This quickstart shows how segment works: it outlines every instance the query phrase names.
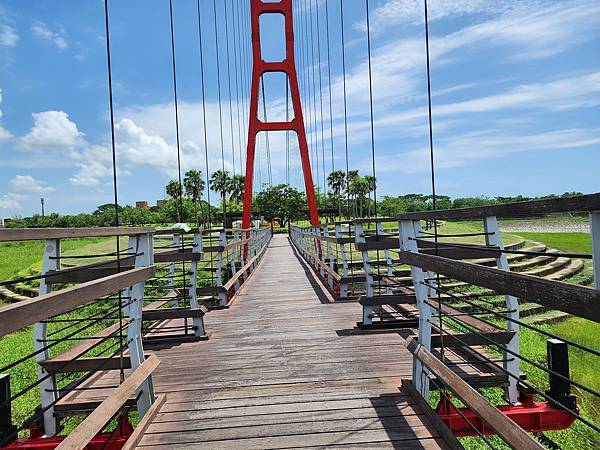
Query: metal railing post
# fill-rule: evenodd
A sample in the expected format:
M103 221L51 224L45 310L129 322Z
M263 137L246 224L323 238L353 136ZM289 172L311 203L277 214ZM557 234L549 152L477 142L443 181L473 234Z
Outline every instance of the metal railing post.
M175 277L176 271L176 265L175 261L171 261L169 267L169 287L172 294L176 289ZM182 235L178 231L174 231L173 234L171 247L176 250L180 248L181 246ZM178 307L179 303L178 296L175 296L174 300L171 303L171 307Z
M341 258L342 266L342 273L341 277L343 279L348 277L349 271L346 254L345 243L339 243L340 249ZM346 298L348 290L348 283L344 281L340 283L340 298ZM340 224L335 224L335 237L340 241L343 237Z
M221 230L219 236L218 255L217 260L216 283L216 287L221 288L223 287L223 256L224 248L226 245L226 230ZM218 295L219 303L222 307L227 305L227 293L219 291Z
M327 250L327 262L332 273L335 269L335 260L333 256L332 247L332 242L328 239L330 235L329 230L327 225L324 225L323 234L325 238L327 238L326 242ZM332 290L334 286L334 281L332 276L328 274L328 285Z
M394 274L393 269L393 264L390 251L386 248L384 251L384 256L386 260L386 273L389 278L392 278ZM376 225L377 235L384 236L383 223L379 222ZM385 288L386 294L393 294L392 287L388 283L385 283ZM380 264L379 260L377 264Z
M198 231L194 233L193 238L192 254L196 254L200 255L198 260L194 259L191 261L190 280L188 295L190 303L190 309L197 310L200 308L197 297L198 266L199 262L202 258L203 250L202 232ZM192 321L194 328L194 334L198 337L202 337L206 335L203 317L193 317Z
M519 325L514 320L518 321L520 316L518 300L514 296L506 295L505 300L507 311L507 330L515 332L506 347L511 352L504 352L504 361L503 365L505 370L513 375L508 377L508 381L507 396L510 403L514 404L519 401L518 380L520 373L519 365L520 359L514 355L520 354L520 338ZM495 246L500 250L504 250L503 242L497 220L496 216L488 216L483 219L486 245L491 246ZM511 271L506 254L502 251L496 259L497 268L504 270Z
M134 370L142 364L145 359L142 336L142 329L143 325L142 314L144 303L145 280L141 282L133 285L129 289L129 295L127 311L128 322L127 329L127 344L128 352L131 362L131 366ZM137 255L135 259L135 267L137 268L150 266L154 264L153 245L153 235L149 233L129 236L129 246ZM144 416L154 401L154 390L151 376L142 383L137 392L137 407L140 417Z
M600 289L600 211L591 211L590 214L590 231L592 239L592 256L594 277L594 281L596 289Z
M370 261L367 248L361 251L363 261L363 269L365 273L365 279L366 297L373 297L373 279ZM363 325L371 325L374 313L374 307L372 306L363 305L363 316L362 321ZM362 223L355 223L355 244L366 244L366 238L364 232Z
M432 312L432 308L427 304L429 297L430 288L426 286L424 272L421 268L414 266L410 266L417 305L419 312L419 322L418 337L419 343L428 350L431 351ZM421 234L421 226L419 220L401 220L399 226L399 236L400 250L419 253L416 237ZM429 400L429 385L428 370L418 358L413 357L413 382L416 388L426 400Z
M237 272L237 264L238 246L234 246L232 250L232 255L230 265L233 277ZM240 241L239 236L239 231L234 231L233 236L233 243L237 245ZM234 288L236 292L240 287L239 278L235 280Z
M50 355L47 349L47 323L39 322L34 325L34 349L37 353L35 357L37 363L37 376L40 381L40 407L45 410L43 415L44 431L46 436L54 436L57 432L57 420L54 414L54 407L52 406L58 398L56 380L54 375L47 378L48 372L39 363L50 358ZM59 239L50 239L45 241L44 246L44 252L42 264L42 275L52 270L60 270L61 243ZM51 285L47 284L45 278L40 278L39 295L44 295L49 293L52 289Z

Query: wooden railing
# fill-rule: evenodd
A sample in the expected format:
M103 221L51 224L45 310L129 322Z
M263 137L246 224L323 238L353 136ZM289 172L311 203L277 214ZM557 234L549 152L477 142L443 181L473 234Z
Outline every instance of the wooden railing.
M203 318L209 309L225 307L259 263L271 238L271 228L240 230L156 230L152 228L92 228L88 229L48 229L0 230L0 241L43 240L42 273L38 275L4 282L9 287L21 281L40 281L39 296L25 299L0 308L0 336L21 331L34 324L34 352L10 363L5 369L6 373L34 358L39 380L32 388L39 389L41 418L46 435L51 436L58 432L60 418L66 415L91 413L86 420L62 443L60 448L82 448L127 402L127 408L136 406L142 417L150 410L155 399L149 374L158 364L156 357L147 357L143 349L159 342L208 339ZM77 392L95 388L90 377L100 371L131 370L130 377L102 402L79 401ZM120 238L120 251L86 255L84 251L66 253L61 251L61 241L91 237ZM118 340L123 337L123 350L107 344ZM15 399L24 394L18 392L11 395ZM95 262L80 264L88 258ZM10 413L10 397L7 402Z
M520 302L531 302L551 310L559 311L600 323L600 194L581 196L475 208L407 213L393 218L375 218L356 220L348 228L353 232L340 238L326 235L331 226L291 228L291 239L299 252L325 281L340 283L339 254L333 253L326 246L331 243L339 245L351 239L361 258L361 271L354 273L356 283L353 290L363 308L362 328L391 328L416 329L416 334L408 348L415 353L412 383L416 391L428 402L430 388L444 387L455 394L481 420L474 428L473 435L481 429L493 430L514 448L541 448L537 442L505 416L509 408L499 411L475 389L494 386L503 388L508 405L519 405L524 396L535 394L569 417L569 423L576 419L600 434L600 427L579 412L566 391L572 385L594 397L600 395L592 388L573 381L568 374L554 367L550 349L547 366L522 355L520 343L521 329L553 339L553 346L567 345L588 353L597 360L598 352L580 343L559 339L545 329L530 324L520 317ZM497 218L536 217L546 214L567 212L589 213L593 254L564 254L535 245L530 248L522 248L523 243L504 245ZM591 259L596 289L533 275L541 270L532 270L532 274L510 271L509 257ZM563 380L562 392L548 392L523 379L522 366L532 366L547 373L550 380ZM464 220L482 220L482 231L464 234L444 234L442 220ZM482 244L464 243L465 235L480 240ZM428 231L423 230L422 221L431 225ZM471 366L478 368L473 372L467 369Z
M39 296L0 307L0 337L16 332L25 333L33 325L33 352L23 355L0 370L7 374L32 360L37 364L37 381L20 391L12 392L2 407L2 412L10 411L11 402L35 389L39 389L40 406L31 419L42 423L45 435L52 436L58 433L60 417L59 408L71 394L86 385L92 375L105 370L132 369L132 375L109 397L111 405L110 412L101 404L84 422L72 439L86 441L91 429L98 432L111 420L116 412L138 391L133 401L142 418L155 401L150 374L158 363L156 356L147 360L143 347L142 314L146 281L155 275L152 248L152 228L91 228L87 229L0 229L0 241L43 240L42 274L32 277L39 279ZM125 237L129 238L129 247L122 251L91 256L110 258L109 262L114 266L111 273L102 273L99 277L72 285L59 285L57 280L52 280L52 274L60 274L62 263L70 258L61 252L61 242L66 239L97 237ZM86 341L90 331L110 321L114 322L109 331L93 341ZM24 425L3 436L4 441L9 442ZM128 258L132 265L119 267L121 257ZM79 343L60 353L55 351L71 343ZM77 267L65 269L65 273L77 274ZM91 255L77 255L79 260ZM64 448L83 448L83 446L70 447L65 444ZM89 354L95 349L100 356ZM88 428L92 417L95 425ZM59 282L68 283L68 277Z

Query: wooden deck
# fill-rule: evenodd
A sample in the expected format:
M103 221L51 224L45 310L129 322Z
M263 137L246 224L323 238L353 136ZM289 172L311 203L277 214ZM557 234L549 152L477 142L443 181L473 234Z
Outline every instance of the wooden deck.
M155 351L162 361L153 378L157 394L167 394L167 399L140 442L139 448L207 448L214 449L289 448L330 446L364 448L447 448L421 409L400 385L401 378L410 378L412 358L402 345L398 334L359 334L354 331L355 322L360 316L360 306L355 303L334 303L296 256L285 236L274 236L260 267L244 286L229 309L212 312L205 317L210 340L202 342L180 344Z

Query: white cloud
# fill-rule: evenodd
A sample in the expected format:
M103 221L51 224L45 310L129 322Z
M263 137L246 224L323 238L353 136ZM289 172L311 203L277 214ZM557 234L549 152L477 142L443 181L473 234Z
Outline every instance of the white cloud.
M62 50L68 48L68 43L62 33L58 33L51 30L42 22L38 22L31 27L32 34L35 36L53 43L55 45Z
M15 47L19 41L19 37L13 28L7 25L0 25L0 45L7 47Z
M112 175L112 169L98 161L89 159L86 163L78 163L77 165L79 169L75 175L69 179L70 183L75 186L86 187L98 187L100 184L100 179Z
M15 194L6 194L1 196L0 197L0 209L12 209L19 210L23 208L19 201L22 199L22 196Z
M46 186L41 182L35 179L30 175L16 175L14 179L10 183L11 187L14 191L21 192L35 192L39 193L46 192L50 192L55 190L54 188Z
M528 7L513 9L497 18L464 28L441 38L434 38L431 46L433 58L460 48L478 43L485 42L495 45L511 45L515 50L511 57L513 59L545 58L555 55L586 41L594 39L594 32L600 25L600 3L588 0L576 1L562 2L549 7L541 8L534 4L524 3Z
M76 124L70 120L68 114L62 111L46 111L32 114L34 121L34 127L26 135L21 138L21 144L26 147L31 148L53 148L72 149L84 143L84 134L79 131Z
M464 166L473 160L500 158L514 154L535 151L552 151L584 148L600 144L599 129L586 129L574 128L527 134L512 134L503 129L490 129L459 135L453 134L450 138L441 139L435 150L436 167L440 169ZM391 172L414 173L429 172L429 148L423 147L396 155L382 155L377 158L378 172ZM364 160L363 166L368 167L370 161Z

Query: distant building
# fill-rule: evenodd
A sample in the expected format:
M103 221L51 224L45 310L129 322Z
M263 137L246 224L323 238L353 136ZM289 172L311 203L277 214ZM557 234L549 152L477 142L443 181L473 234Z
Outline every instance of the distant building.
M136 201L136 208L139 209L147 209L149 208L148 203L147 201Z
M166 204L167 200L161 199L163 200L157 200L156 205L159 208Z

